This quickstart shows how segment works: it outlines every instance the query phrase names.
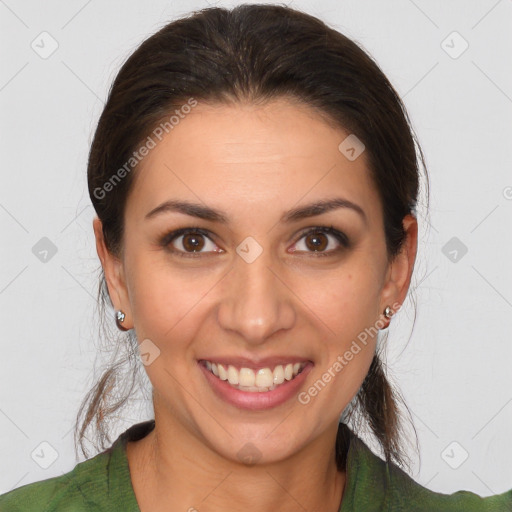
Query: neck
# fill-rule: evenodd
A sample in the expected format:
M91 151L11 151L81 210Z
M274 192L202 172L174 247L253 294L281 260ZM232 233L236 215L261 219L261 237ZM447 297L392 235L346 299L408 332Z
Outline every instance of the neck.
M248 512L266 510L279 510L283 512L295 512L299 510L323 510L331 512L339 512L345 483L345 472L339 471L336 465L334 448L337 430L337 424L327 433L286 460L263 464L247 465L222 457L189 431L181 428L177 423L158 417L153 431L140 441L127 443L127 454L132 483L141 512L180 511L195 512L206 509L212 512L230 510L244 510Z

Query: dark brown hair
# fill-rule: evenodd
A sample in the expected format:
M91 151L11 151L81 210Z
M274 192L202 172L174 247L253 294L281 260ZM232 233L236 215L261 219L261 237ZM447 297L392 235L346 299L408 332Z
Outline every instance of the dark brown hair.
M150 138L162 121L191 101L224 104L241 101L260 103L284 97L299 101L313 108L334 125L354 134L363 142L371 176L381 199L388 258L392 259L400 251L406 235L401 221L409 212L415 215L419 192L420 162L425 170L424 158L402 101L384 74L368 54L354 42L311 15L280 5L241 5L233 9L207 8L170 23L143 42L122 66L111 88L91 145L88 164L88 182L90 197L103 227L103 233L107 247L115 256L122 253L124 207L135 176L134 151ZM101 450L109 444L107 420L127 402L134 388L137 375L143 372L135 350L137 341L132 332L115 340L113 362L85 398L78 413L75 434L85 455L84 441L87 428L94 425ZM404 465L405 459L399 402L405 405L399 393L388 383L380 355L376 352L368 373L358 393L344 413L344 420L354 422L367 422L386 459ZM337 459L343 469L351 431L342 424L337 437ZM100 304L103 314L106 306L111 306L102 270L100 270ZM122 367L130 369L126 377L119 377ZM122 346L128 347L125 357L118 357Z

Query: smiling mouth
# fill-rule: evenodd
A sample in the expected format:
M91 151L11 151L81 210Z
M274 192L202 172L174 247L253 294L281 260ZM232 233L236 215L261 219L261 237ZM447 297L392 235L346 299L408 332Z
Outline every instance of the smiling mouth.
M232 365L216 363L201 359L200 363L215 376L221 380L225 381L232 387L241 391L256 392L262 392L271 391L283 384L294 379L307 366L308 362L289 363L284 365L277 365L273 368L266 367L255 370L251 368L244 367L238 368Z

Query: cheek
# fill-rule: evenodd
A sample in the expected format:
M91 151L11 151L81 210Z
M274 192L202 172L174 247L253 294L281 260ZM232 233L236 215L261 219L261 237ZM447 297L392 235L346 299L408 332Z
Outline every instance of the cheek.
M336 362L339 363L336 367L339 376L334 378L338 379L336 390L336 403L341 404L343 408L352 400L359 390L367 374L373 358L374 352L374 342L368 340L367 344L360 343L352 344L342 353L337 357Z
M322 322L321 328L325 331L325 353L321 356L320 371L328 374L324 377L329 380L329 375L336 383L334 387L344 398L354 396L367 373L374 354L378 330L376 323L378 319L379 287L374 275L363 268L359 270L354 269L350 272L341 272L336 276L321 280L303 282L303 292L311 309Z
M169 339L177 340L176 330L179 330L179 338L186 339L190 333L186 332L198 323L194 320L208 302L208 292L214 284L212 277L200 272L189 272L172 269L161 257L157 258L150 255L139 254L129 262L130 274L130 298L136 331L139 339L148 338L163 342Z
M338 271L297 278L294 288L307 305L325 324L332 331L344 341L357 335L367 327L374 324L377 320L376 313L378 307L380 290L377 281L365 266L352 265L349 271L348 266L341 266Z

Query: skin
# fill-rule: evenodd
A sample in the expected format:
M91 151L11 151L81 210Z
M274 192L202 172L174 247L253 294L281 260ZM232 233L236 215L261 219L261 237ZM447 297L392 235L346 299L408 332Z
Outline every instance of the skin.
M339 417L364 380L375 351L376 337L370 337L359 353L306 406L294 398L279 406L265 411L243 411L216 397L196 363L198 359L231 354L255 358L286 354L311 360L315 364L300 391L306 391L348 348L362 331L376 324L386 306L404 302L416 258L417 222L412 215L402 221L408 237L399 255L390 262L386 250L380 200L369 174L365 154L350 162L337 148L349 133L326 122L319 113L305 105L284 98L259 106L251 104L219 105L199 104L145 157L125 206L123 252L118 258L105 248L99 219L93 221L97 245L114 308L126 312L125 328L135 328L139 342L148 338L160 349L160 356L145 367L154 389L155 430L140 441L128 443L127 452L133 487L142 512L199 509L203 511L248 510L338 511L344 493L346 474L336 469L334 450ZM158 242L165 234L181 227L200 227L211 232L211 238L199 237L203 245L197 258L174 256ZM146 213L169 199L189 200L219 209L230 219L227 225L168 211L145 220ZM279 221L283 213L301 205L341 196L362 207L367 220L350 208L342 208L287 224ZM308 228L331 225L348 236L351 246L345 249L332 234L319 234L323 252L333 251L330 256L318 257L302 233ZM262 246L263 253L250 265L235 252L238 245L250 235ZM250 441L262 454L255 465L244 465L236 455ZM177 251L191 250L180 236L170 244Z

